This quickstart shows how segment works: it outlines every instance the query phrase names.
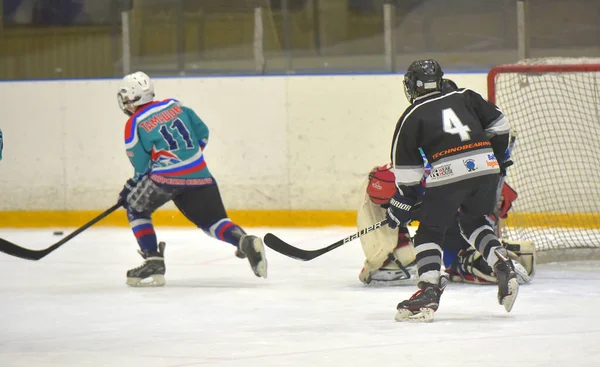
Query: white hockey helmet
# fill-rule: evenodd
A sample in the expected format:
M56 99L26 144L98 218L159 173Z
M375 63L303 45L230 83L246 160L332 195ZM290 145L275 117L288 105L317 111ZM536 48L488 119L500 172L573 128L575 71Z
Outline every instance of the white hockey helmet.
M134 113L137 107L153 101L155 95L154 90L154 86L148 75L140 71L126 75L121 81L117 97L118 99L119 106L124 113L130 116Z

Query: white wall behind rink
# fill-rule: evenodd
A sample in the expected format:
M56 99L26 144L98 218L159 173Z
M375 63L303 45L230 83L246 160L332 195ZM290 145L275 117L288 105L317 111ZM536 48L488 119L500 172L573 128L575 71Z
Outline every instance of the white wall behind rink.
M389 162L389 152L395 124L408 103L404 95L401 75L358 75L354 76L301 76L178 78L157 78L154 83L158 99L174 97L195 110L209 127L211 136L205 154L209 167L219 183L225 204L230 209L293 209L353 210L357 208L358 188L371 167ZM0 210L104 210L115 203L122 185L133 173L125 152L123 134L126 117L118 108L116 98L118 80L79 80L71 81L0 82L3 115L0 124L5 139L3 159L0 163ZM486 96L486 74L448 74L460 87L469 87Z

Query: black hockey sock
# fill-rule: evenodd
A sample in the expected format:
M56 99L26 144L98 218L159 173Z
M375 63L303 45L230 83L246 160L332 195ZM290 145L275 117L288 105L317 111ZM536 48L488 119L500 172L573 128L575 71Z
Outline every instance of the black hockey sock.
M441 270L442 250L439 244L443 242L443 234L425 227L421 225L418 230L414 240L414 249L418 271L418 275L420 276L430 271L436 271L439 273Z
M483 255L484 259L490 264L490 257L493 253L492 250L497 247L502 246L498 238L491 227L487 225L475 229L469 236L468 240L471 245L479 252ZM491 267L495 261L492 261ZM495 258L495 254L491 257Z

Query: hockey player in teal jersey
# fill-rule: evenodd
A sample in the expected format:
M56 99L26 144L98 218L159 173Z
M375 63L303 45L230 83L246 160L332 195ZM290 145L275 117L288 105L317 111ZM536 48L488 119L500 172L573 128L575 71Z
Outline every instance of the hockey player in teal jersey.
M267 264L263 243L259 237L247 234L243 229L228 218L216 181L210 172L204 159L203 152L208 142L209 132L207 127L194 111L173 98L155 102L153 82L142 71L124 76L119 87L118 100L121 110L129 116L125 129L125 143L128 156L134 168L134 177L128 180L120 194L132 229L140 248L139 252L145 260L142 265L127 272L127 284L131 286L161 286L165 284L164 243L158 243L151 217L152 213L167 202L172 200L185 217L209 235L236 247L235 256L248 259L255 276L267 278Z

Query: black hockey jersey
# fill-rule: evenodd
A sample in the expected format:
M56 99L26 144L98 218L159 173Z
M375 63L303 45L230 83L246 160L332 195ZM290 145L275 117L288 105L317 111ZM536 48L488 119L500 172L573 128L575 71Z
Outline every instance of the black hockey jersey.
M444 94L434 92L420 97L403 113L396 126L392 145L391 160L398 188L419 185L424 175L424 163L419 148L421 148L432 168L426 180L426 187L440 186L479 176L499 173L499 164L496 155L502 160L509 141L510 128L507 118L495 105L487 101L479 94L469 89L461 89Z

